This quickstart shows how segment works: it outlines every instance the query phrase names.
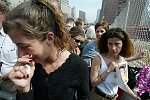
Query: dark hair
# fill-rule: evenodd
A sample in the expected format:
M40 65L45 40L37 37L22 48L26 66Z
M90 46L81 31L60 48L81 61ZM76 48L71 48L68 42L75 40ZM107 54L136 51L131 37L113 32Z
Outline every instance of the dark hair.
M109 52L108 51L108 45L107 47L108 39L111 38L116 37L120 39L120 41L121 39L123 44L122 49L119 54L124 57L128 57L132 56L134 52L134 48L131 40L127 32L126 32L120 28L116 27L118 28L112 28L107 31L106 32L106 33L102 35L100 39L98 40L97 44L97 48L100 53L100 54L105 53Z
M101 21L95 24L95 32L96 30L99 26L101 26L107 31L109 28L109 24L108 23L104 21Z
M79 26L83 24L84 22L82 19L78 18L75 22L76 26Z
M54 43L58 48L63 49L67 46L68 46L68 34L66 33L65 22L64 18L59 9L52 5L50 0L30 0L32 1L27 1L22 3L15 8L6 16L6 20L3 22L4 28L4 30L6 33L12 29L17 29L15 30L23 31L23 34L27 36L38 38L38 39L43 40L46 38L46 34L49 32L53 32L54 34Z
M67 18L66 21L66 23L69 23L70 21L74 22L76 21L72 18Z
M69 32L69 33L71 36L72 37L78 36L79 35L84 36L84 31L81 27L77 26L73 27L72 27Z

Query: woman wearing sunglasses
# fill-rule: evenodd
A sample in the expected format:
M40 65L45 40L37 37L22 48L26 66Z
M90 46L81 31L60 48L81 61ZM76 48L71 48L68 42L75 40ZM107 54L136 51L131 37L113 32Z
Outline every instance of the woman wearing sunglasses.
M70 40L71 38L70 42L73 42L71 43L75 42L75 46L74 49L70 50L72 52L80 56L84 47L82 47L82 45L84 42L84 31L81 27L77 26L73 27L72 27L69 32L70 36Z

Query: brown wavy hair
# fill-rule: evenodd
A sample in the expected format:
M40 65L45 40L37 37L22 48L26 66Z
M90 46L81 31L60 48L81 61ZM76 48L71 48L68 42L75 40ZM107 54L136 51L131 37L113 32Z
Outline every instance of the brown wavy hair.
M117 27L118 28L113 28L109 29L106 33L102 35L100 39L98 40L97 44L97 48L100 54L105 53L109 52L108 51L108 49L107 42L108 44L108 39L111 38L115 37L120 39L120 41L121 39L123 44L122 49L119 54L124 57L131 57L134 53L134 48L131 40L128 33L123 30L122 29Z
M96 30L99 26L101 26L107 31L109 28L109 24L105 21L99 21L101 22L97 22L95 25L95 32Z
M46 34L49 32L53 32L54 34L54 43L59 49L63 49L67 47L65 46L68 46L68 35L66 32L65 24L65 20L61 12L60 13L60 9L57 8L53 5L52 4L50 0L33 0L25 2L24 2L19 5L15 8L6 16L6 20L3 23L4 27L4 31L7 32L11 30L11 29L15 29L23 32L24 35L37 38L41 40L45 40L46 38Z

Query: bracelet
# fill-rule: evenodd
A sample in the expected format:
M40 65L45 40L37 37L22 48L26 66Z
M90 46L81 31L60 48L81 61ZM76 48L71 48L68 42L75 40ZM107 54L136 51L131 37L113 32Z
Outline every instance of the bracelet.
M100 80L105 81L101 76L100 74L99 76Z

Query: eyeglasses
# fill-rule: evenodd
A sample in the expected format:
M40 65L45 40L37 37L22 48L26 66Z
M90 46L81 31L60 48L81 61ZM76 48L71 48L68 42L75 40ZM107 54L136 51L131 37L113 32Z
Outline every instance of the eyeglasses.
M102 30L97 30L96 33L100 33L98 32L103 33L106 31Z

